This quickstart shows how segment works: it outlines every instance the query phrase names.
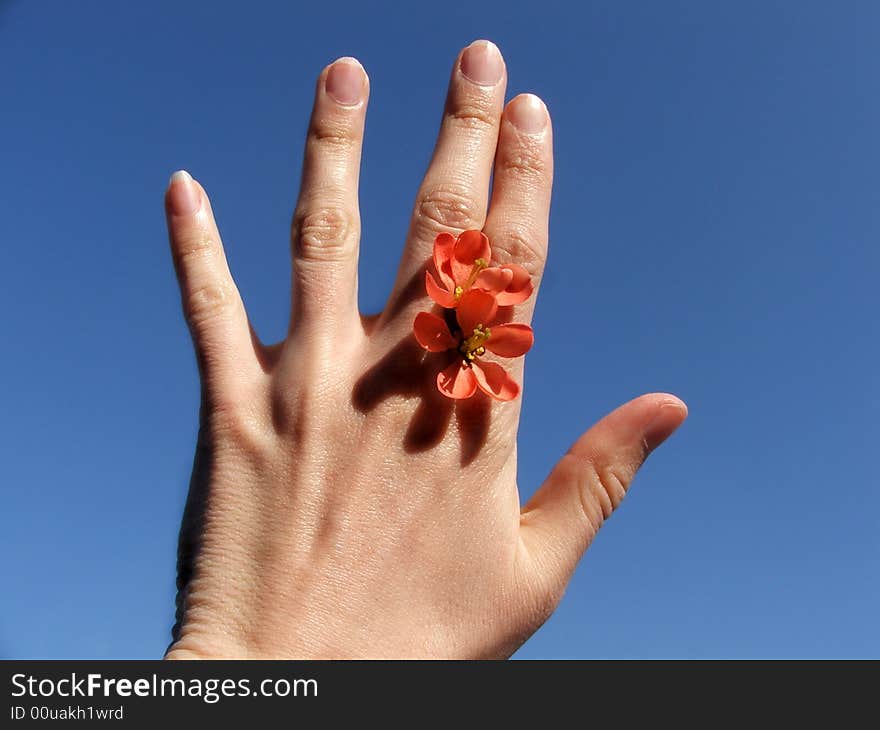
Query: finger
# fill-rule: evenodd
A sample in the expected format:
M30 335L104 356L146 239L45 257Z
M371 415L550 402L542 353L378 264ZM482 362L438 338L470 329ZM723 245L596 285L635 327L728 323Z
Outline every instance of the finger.
M323 70L318 79L313 110L307 135L300 192L292 222L293 296L292 328L303 327L337 337L358 322L357 291L357 263L360 226L358 187L361 153L369 83L363 67L354 58L341 58Z
M455 233L474 228L481 229L485 221L492 164L495 153L506 84L506 73L503 59L497 47L488 41L480 40L473 43L460 53L453 68L438 137L432 158L416 198L409 233L392 299L396 298L421 271L432 250L433 242L438 232L445 231Z
M491 243L493 264L517 264L526 268L532 276L536 292L546 262L553 168L552 129L549 115L545 105L538 97L531 94L522 94L510 101L503 114L494 169L494 187L485 231ZM534 307L535 293L529 299L516 307L514 319L519 322L530 323Z
M535 582L549 595L560 596L582 555L603 523L620 504L637 471L650 453L673 433L687 416L687 406L675 396L660 393L641 396L618 408L585 433L558 463L547 479L523 510L521 535L530 555L534 558Z
M228 382L258 367L255 345L243 304L228 267L220 237L207 195L199 184L185 170L173 173L165 198L167 222L172 253L181 293L184 314L190 329L203 379L209 384Z

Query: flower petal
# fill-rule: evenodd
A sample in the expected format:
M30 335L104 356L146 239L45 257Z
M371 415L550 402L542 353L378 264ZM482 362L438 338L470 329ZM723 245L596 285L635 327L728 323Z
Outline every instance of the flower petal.
M473 288L480 289L495 294L503 292L509 287L513 279L514 274L511 270L499 267L493 267L482 270L473 284Z
M437 385L440 392L447 397L455 399L465 399L473 396L477 388L477 381L475 377L473 368L465 365L461 360L457 360L437 375Z
M512 358L522 356L533 346L534 336L532 328L528 325L516 323L492 325L490 337L485 343L485 347L499 356Z
M452 260L456 239L451 233L444 232L437 235L434 242L433 253L433 261L442 283L450 290L454 289L455 284L452 271Z
M441 287L430 272L426 271L425 285L427 293L433 301L442 307L447 308L454 308L457 304L453 293Z
M484 393L500 401L509 401L517 397L520 391L520 387L516 381L512 379L504 369L496 363L483 361L479 363L473 362L471 367L477 384Z
M502 269L511 271L512 280L503 292L499 293L497 297L498 306L508 306L518 304L528 299L531 295L533 291L533 286L530 275L526 269L516 264L508 264L501 267Z
M488 237L479 230L468 230L460 234L455 243L452 260L452 271L456 284L461 285L467 280L471 273L476 259L482 258L488 266L491 256L491 250Z
M484 291L476 289L471 289L463 294L456 310L457 320L466 338L470 335L478 325L489 326L493 322L497 312L497 306L494 296Z
M424 348L432 352L437 352L457 348L458 341L452 336L446 323L441 317L429 312L420 312L414 320L413 331L417 341Z

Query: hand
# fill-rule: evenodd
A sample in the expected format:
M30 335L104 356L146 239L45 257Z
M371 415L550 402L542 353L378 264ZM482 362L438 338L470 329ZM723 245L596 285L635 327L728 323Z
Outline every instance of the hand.
M583 551L622 498L641 463L686 418L686 406L672 395L648 394L623 405L580 437L524 509L520 505L516 481L516 437L521 400L499 403L480 393L466 400L451 400L437 391L435 361L416 344L412 332L415 314L432 309L424 288L424 272L437 232L482 229L491 240L494 261L524 265L538 286L546 255L553 160L549 114L538 97L521 94L504 107L506 71L500 54L493 44L477 41L456 58L435 152L418 194L394 290L381 315L361 317L357 309L358 174L369 83L359 63L342 58L320 73L306 145L301 189L292 224L293 294L289 333L283 342L267 347L254 334L227 265L207 194L187 173L175 174L165 197L171 246L203 384L201 427L180 542L177 621L168 658L507 657L553 612ZM535 296L514 308L517 322L530 322ZM521 382L521 357L509 371ZM492 169L495 181L490 205L487 199Z

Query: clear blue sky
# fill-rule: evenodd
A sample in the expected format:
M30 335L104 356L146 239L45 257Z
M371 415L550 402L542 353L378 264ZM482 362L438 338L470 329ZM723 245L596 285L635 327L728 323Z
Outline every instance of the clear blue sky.
M172 621L175 547L197 426L198 382L167 249L162 197L170 171L185 166L205 184L213 200L233 270L262 338L279 339L285 330L289 291L287 234L316 74L337 55L355 55L366 65L372 86L362 178L361 306L378 310L392 282L413 196L433 144L451 64L459 48L482 36L500 45L510 70L509 96L528 90L544 97L554 118L557 157L550 260L536 315L537 346L530 355L520 439L520 484L527 497L576 435L613 406L643 392L668 389L688 401L691 419L652 459L581 565L557 614L517 655L523 657L880 657L880 495L878 491L878 238L880 234L880 5L869 2L730 2L442 3L20 2L0 2L0 242L3 251L0 453L0 657L154 657L162 654ZM585 325L571 332L572 307Z

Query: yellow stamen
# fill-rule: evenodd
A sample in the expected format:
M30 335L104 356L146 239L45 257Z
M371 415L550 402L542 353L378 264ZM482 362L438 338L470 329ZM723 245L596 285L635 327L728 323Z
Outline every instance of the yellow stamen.
M482 258L477 258L474 262L473 266L468 278L463 286L456 286L454 290L454 295L456 300L460 299L464 292L471 288L482 270L488 267L488 262Z
M460 352L462 353L465 364L469 364L478 356L484 355L486 350L483 344L491 337L491 329L485 328L481 323L476 326L471 335L463 340L459 348Z

